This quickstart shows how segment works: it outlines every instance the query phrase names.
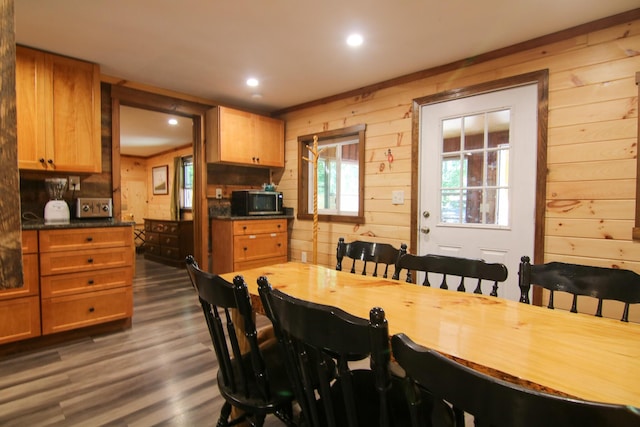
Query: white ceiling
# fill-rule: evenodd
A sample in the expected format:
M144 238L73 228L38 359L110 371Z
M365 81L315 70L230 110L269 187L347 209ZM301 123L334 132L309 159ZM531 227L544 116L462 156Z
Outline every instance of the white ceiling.
M126 106L120 106L120 136L121 154L143 157L147 157L179 147L193 143L193 126L192 119L176 115L171 115L143 109ZM168 122L169 118L177 120L177 124L171 126Z
M639 0L291 0L170 0L15 0L16 41L21 44L98 63L103 74L204 98L223 104L267 113L456 61L636 8ZM365 43L357 49L349 48L344 41L351 32L360 32ZM247 77L257 77L262 84L253 90L245 85Z

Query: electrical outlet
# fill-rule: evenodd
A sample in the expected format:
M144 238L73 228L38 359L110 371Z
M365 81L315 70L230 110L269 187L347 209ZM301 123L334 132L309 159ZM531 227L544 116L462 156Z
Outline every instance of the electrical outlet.
M301 251L301 261L302 263L306 263L307 261L307 253L303 251L302 253Z
M72 191L80 191L80 177L78 176L69 176L69 178L68 183L69 181L68 189Z
M222 199L222 189L220 188L216 188L215 193L216 200L217 199Z

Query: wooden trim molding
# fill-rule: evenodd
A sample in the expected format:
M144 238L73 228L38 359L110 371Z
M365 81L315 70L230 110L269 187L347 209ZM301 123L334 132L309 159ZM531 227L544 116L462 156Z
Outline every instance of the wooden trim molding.
M335 140L340 138L358 136L359 142L358 151L359 171L359 214L354 216L342 215L334 214L336 215L319 214L317 218L321 221L363 224L365 222L364 213L364 195L365 187L364 183L365 177L364 170L365 158L365 136L366 124L360 124L338 129L300 136L298 138L298 211L297 218L300 220L313 220L313 212L309 212L309 180L307 163L303 158L303 154L306 150L308 145L312 145L314 136L318 136L318 141L321 146L321 141L330 139Z
M120 174L115 172L121 170L115 166L120 163L120 141L119 137L120 127L119 106L125 105L188 117L193 119L194 194L193 203L194 249L193 255L201 266L209 266L209 225L208 208L206 192L207 182L207 172L204 135L205 115L210 106L154 93L149 93L121 86L111 86L112 112L113 163L114 167L112 176L114 193L113 199L114 207L114 216L119 217L121 212L120 199Z
M640 160L638 160L638 155L636 155L636 165L637 163L636 172L636 196L635 221L635 225L632 231L632 240L640 240ZM636 84L638 87L638 96L635 100L640 108L640 72L636 72ZM637 118L638 124L637 129L636 150L640 140L640 115L639 113ZM636 112L638 109L636 107Z

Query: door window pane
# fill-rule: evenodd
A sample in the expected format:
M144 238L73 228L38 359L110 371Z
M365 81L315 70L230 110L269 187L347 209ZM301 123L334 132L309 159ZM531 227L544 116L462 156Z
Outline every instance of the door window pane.
M450 224L469 224L509 226L509 182L510 110L504 109L443 120L442 125L443 132L441 166L441 195L440 222Z

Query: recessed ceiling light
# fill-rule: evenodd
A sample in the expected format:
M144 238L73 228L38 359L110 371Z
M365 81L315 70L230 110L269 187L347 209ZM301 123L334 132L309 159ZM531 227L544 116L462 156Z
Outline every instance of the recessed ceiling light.
M246 83L248 86L255 87L259 85L259 81L255 78L251 78L247 79Z
M174 126L178 124L178 120L174 118L171 118L168 120L168 124Z
M352 47L356 47L361 45L363 42L363 37L359 34L352 34L348 36L347 40L347 44Z

